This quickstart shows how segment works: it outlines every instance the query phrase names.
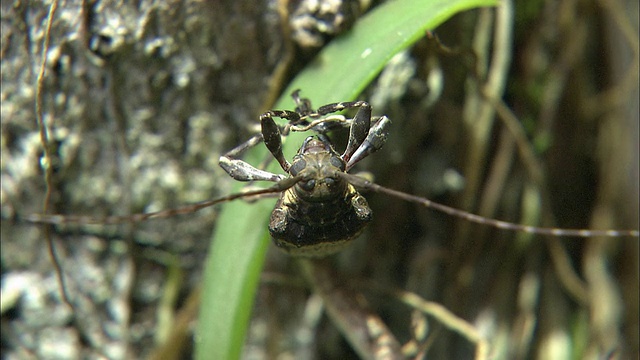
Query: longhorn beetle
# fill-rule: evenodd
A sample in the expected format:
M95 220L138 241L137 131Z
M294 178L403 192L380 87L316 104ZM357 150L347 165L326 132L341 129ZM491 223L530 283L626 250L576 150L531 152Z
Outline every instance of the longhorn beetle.
M270 110L260 116L261 132L220 157L219 165L233 178L239 181L270 181L276 183L271 187L237 193L177 208L153 212L101 218L67 215L32 215L23 217L27 221L37 223L62 224L113 224L127 222L136 222L191 213L221 203L238 199L275 193L282 193L271 215L269 229L276 245L295 256L321 257L337 252L358 235L371 219L371 211L366 200L357 189L382 193L476 223L502 229L543 235L585 237L639 237L639 230L599 230L538 227L491 219L447 206L424 198L388 188L347 172L357 163L383 146L386 141L391 121L385 116L372 118L372 107L365 101L340 102L324 105L313 111L309 99L300 98L298 90L291 94L296 104L296 110ZM288 176L264 171L236 157L262 141ZM314 130L317 135L306 138L291 163L284 156L282 149L282 136L292 131L303 131ZM344 152L341 156L335 151L327 133L339 127L349 127L349 140ZM333 113L357 107L357 114L351 119ZM289 122L280 128L274 121L274 117L285 118Z
M190 213L215 204L256 195L282 195L272 216L270 229L278 245L290 254L298 256L321 256L336 252L346 246L370 220L371 214L365 199L358 191L365 190L387 194L394 197L432 208L479 223L506 229L520 230L532 233L544 233L560 235L593 236L597 235L620 236L638 236L638 231L596 231L535 228L484 218L431 202L425 199L379 186L347 172L358 160L356 154L362 154L362 158L381 148L386 138L389 122L379 118L371 119L371 107L364 102L350 102L325 105L314 111L309 101L299 98L297 94L293 96L297 106L296 111L270 111L261 116L262 132L246 143L224 155L220 162L236 180L264 180L274 182L274 187L230 195L177 209L120 217L96 218L65 216L34 215L26 218L35 222L46 222L56 224L75 223L110 223L138 221L156 217L166 217L183 213ZM244 149L258 144L262 139L287 175L268 173L236 158ZM281 136L290 131L299 131L312 130L318 134L303 143L297 156L289 163L280 150ZM329 131L338 127L349 127L351 134L347 148L342 155L336 153L329 138ZM358 114L352 119L331 114L346 108L358 108ZM289 121L283 126L274 126L274 117L281 117ZM338 216L330 211L330 206L343 210ZM312 172L314 165L325 172ZM340 194L333 199L328 195ZM300 236L305 233L313 236Z
M261 132L220 157L219 164L235 180L248 182L259 181L268 181L276 183L267 188L236 193L190 205L167 210L123 216L112 216L104 218L63 215L34 215L23 217L28 221L36 223L65 224L110 224L141 221L190 213L224 202L255 196L281 194L271 215L269 230L276 245L292 256L311 257L324 257L340 251L354 239L372 219L372 212L365 198L358 192L362 190L385 194L477 223L503 229L538 234L585 237L604 236L614 237L625 236L638 237L638 230L596 230L535 227L486 218L430 201L425 198L394 190L374 183L362 177L348 173L358 162L383 147L386 142L391 122L386 116L372 117L372 107L364 101L339 102L322 106L314 110L309 100L300 97L297 91L291 94L297 107L293 110L270 110L260 116ZM242 152L263 142L286 174L276 174L263 170L240 159ZM292 160L287 160L282 151L282 137L292 131L314 131L314 135L306 138ZM337 153L330 139L330 132L340 128L349 128L348 144L342 154ZM334 113L350 109L357 109L355 116L351 118ZM274 117L288 120L282 127L276 124Z
M389 195L473 222L501 229L544 235L586 237L620 237L625 236L638 237L638 230L600 230L535 227L487 218L431 201L427 199L388 188L347 172L357 163L383 146L386 141L391 121L385 116L373 118L371 106L365 101L340 102L324 105L314 111L309 100L299 96L299 91L294 91L292 96L296 104L296 110L271 110L260 115L261 133L221 156L218 164L234 179L240 181L270 181L276 183L269 188L247 191L168 210L122 216L111 216L103 218L67 215L32 215L23 217L27 221L37 223L64 224L113 224L127 222L135 222L190 213L221 203L241 198L274 193L282 193L271 215L269 229L276 245L295 256L326 256L341 250L349 241L356 237L371 219L372 214L366 200L356 189L361 189ZM288 176L264 171L235 157L262 141ZM313 130L318 134L306 138L291 163L284 156L282 149L282 136L292 131L304 131ZM341 156L335 151L327 133L339 127L349 127L349 140L344 152ZM359 108L352 120L344 116L331 114L350 108ZM275 125L274 117L285 118L288 122L283 128Z

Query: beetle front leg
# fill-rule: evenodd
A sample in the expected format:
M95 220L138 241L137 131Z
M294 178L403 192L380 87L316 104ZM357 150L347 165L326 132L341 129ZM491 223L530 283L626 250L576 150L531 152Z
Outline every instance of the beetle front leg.
M365 157L378 150L384 145L388 137L388 129L391 122L386 116L381 116L369 130L368 134L364 140L355 151L352 156L348 159L346 167L347 171L353 167L356 163L365 158Z
M274 157L278 162L284 171L288 172L291 165L285 158L282 151L282 142L281 133L272 116L284 117L276 113L271 111L263 114L260 117L263 139L266 146Z
M259 169L242 160L234 159L224 155L219 158L219 164L223 169L228 174L234 179L240 181L266 181L277 182L285 178L286 176L280 174L276 174Z
M289 122L283 131L287 132L289 124L294 124L301 119L300 113L286 110L272 110L264 113L260 117L262 130L260 134L255 135L246 142L224 154L219 160L219 164L230 176L239 181L268 181L277 182L285 178L286 176L271 173L257 168L244 161L237 159L245 150L254 146L261 141L264 141L266 146L279 163L284 170L288 171L290 164L284 157L282 150L282 142L280 129L276 124L272 117L279 117L288 120Z
M263 134L261 133L253 136L248 140L240 145L230 150L219 158L219 164L233 179L240 181L268 181L277 182L286 177L286 176L265 171L255 167L252 165L242 160L236 159L239 157L248 149L260 143L263 139Z
M371 106L365 102L359 109L354 118L350 127L349 139L345 150L342 156L343 160L348 163L352 156L365 140L370 130L371 124Z

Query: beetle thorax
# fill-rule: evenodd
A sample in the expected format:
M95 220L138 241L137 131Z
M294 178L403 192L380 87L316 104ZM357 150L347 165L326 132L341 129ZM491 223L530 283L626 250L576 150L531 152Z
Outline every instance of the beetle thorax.
M344 172L345 164L341 157L334 151L330 145L325 142L311 137L306 140L293 160L290 170L291 175L302 175L303 179L294 186L295 194L303 200L311 202L324 202L344 195L347 190L348 184L345 180L338 176L337 173Z

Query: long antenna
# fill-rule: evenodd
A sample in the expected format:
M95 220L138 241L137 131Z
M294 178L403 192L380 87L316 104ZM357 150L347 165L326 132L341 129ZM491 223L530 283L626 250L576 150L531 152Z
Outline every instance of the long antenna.
M428 199L412 195L385 187L374 183L360 177L346 173L337 173L343 178L355 186L367 190L392 196L427 207L446 214L464 219L474 223L490 226L495 228L541 235L566 236L579 237L597 237L601 236L608 237L639 237L640 234L638 230L601 230L579 229L570 229L543 227L539 227L514 223L488 218L451 207L432 201Z
M192 213L217 204L230 201L241 198L276 193L284 191L294 185L302 179L298 176L284 179L267 188L235 193L221 197L187 205L181 207L153 212L134 214L123 216L109 216L100 218L96 217L71 215L57 215L35 214L22 217L22 220L35 223L41 223L61 225L66 224L85 224L83 225L97 224L108 225L129 222L140 222L152 219L167 218L172 216Z

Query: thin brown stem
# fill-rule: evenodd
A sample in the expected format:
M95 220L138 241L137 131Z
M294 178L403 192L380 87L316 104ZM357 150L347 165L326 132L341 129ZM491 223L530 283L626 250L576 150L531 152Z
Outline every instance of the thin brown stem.
M53 189L53 171L51 149L43 114L43 92L47 55L49 48L53 19L58 6L58 1L54 0L50 6L46 26L42 48L41 63L39 72L37 76L36 93L36 119L41 142L44 152L45 179L46 187L45 197L43 203L43 213L47 214L49 211ZM73 306L66 288L65 280L60 260L57 254L55 246L51 237L51 230L49 225L43 224L42 228L44 237L46 241L50 257L54 266L61 292L63 301L73 310Z

